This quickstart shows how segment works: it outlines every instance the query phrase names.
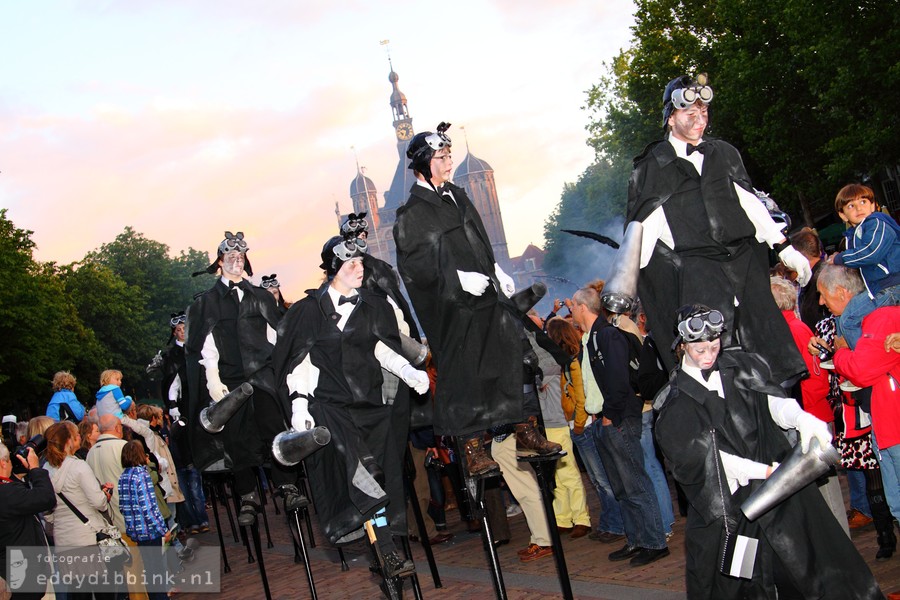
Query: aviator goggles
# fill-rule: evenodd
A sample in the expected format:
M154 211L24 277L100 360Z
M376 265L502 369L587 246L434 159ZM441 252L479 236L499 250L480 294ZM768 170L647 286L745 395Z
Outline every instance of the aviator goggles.
M679 334L684 342L689 343L700 341L707 341L716 339L721 335L725 327L725 321L721 312L717 310L709 310L689 317L679 323L677 328Z

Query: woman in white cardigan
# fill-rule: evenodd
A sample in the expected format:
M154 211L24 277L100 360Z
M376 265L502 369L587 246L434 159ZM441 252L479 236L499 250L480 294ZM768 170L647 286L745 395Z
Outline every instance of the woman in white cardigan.
M45 468L49 471L52 484L57 495L62 495L89 521L85 524L60 497L53 512L45 516L48 522L52 522L54 544L57 549L75 547L97 546L96 533L106 526L107 522L101 512L106 510L112 490L111 484L101 485L87 463L74 454L82 445L77 427L72 422L64 421L53 425L45 433L47 448L45 454L47 461ZM67 598L91 598L91 592L82 588L78 594L69 593ZM106 596L94 593L96 598Z
M75 546L79 547L96 545L96 533L107 524L100 512L106 510L108 502L108 494L103 489L87 463L76 457L74 453L81 445L81 439L76 426L70 422L62 422L52 425L46 432L47 449L45 455L47 462L46 468L49 472L54 489L57 494L62 493L88 520L87 525L62 501L58 502L56 509L50 514L53 525L54 542L56 546Z

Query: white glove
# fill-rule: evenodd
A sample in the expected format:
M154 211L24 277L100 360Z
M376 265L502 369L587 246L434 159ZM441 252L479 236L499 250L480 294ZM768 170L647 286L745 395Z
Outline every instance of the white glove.
M400 376L402 380L419 394L425 394L429 389L429 379L426 372L417 369L408 364L400 368Z
M315 427L315 422L308 410L308 399L304 397L300 397L292 400L292 410L291 427L298 431L303 431Z
M475 272L468 272L457 270L457 272L462 289L473 296L482 296L490 281L489 277L481 273Z
M798 276L797 281L801 287L805 286L809 281L812 275L808 259L804 256L792 246L788 246L778 254L779 258L784 265L797 272Z
M796 417L796 428L800 435L801 449L802 453L807 453L809 449L811 440L814 438L818 440L820 446L823 448L827 447L832 441L832 436L827 424L810 413L804 412Z
M229 393L229 389L221 381L219 377L219 373L217 369L206 369L207 387L210 397L215 402L220 401L223 397Z
M173 422L177 422L180 418L180 412L177 407L172 407L169 411L170 416Z
M512 296L516 290L515 283L513 279L503 271L501 267L495 262L495 274L501 286L501 290L508 296Z

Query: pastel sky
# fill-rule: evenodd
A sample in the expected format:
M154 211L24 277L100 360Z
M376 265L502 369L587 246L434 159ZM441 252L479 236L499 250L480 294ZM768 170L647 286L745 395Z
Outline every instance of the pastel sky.
M632 0L460 0L450 3L398 0L393 2L280 0L37 0L0 4L0 204L18 227L34 230L38 259L67 263L112 240L128 225L177 251L191 247L213 253L226 230L245 232L256 277L277 271L286 297L293 300L320 279L319 255L323 242L336 231L335 201L345 213L351 209L349 186L359 161L382 195L388 187L398 159L390 106L386 40L416 131L431 130L442 120L450 121L456 163L465 157L466 147L493 166L511 255L519 255L530 242L542 246L544 221L558 202L564 183L575 181L593 158L586 143L585 91L603 75L603 67L629 40L634 8Z

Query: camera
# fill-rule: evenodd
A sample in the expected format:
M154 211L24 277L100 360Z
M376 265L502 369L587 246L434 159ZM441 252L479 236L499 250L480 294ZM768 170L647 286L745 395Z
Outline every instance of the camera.
M824 361L830 360L833 356L833 352L823 345L818 343L814 343L814 345L819 351L819 360Z
M15 450L15 455L20 456L27 461L28 455L28 448L32 448L36 455L40 456L46 448L46 441L42 434L37 434L30 439L26 443ZM13 466L13 473L20 474L25 474L29 470L17 459L11 461Z
M428 469L442 469L443 465L436 455L429 453L426 457L424 462L424 466Z

